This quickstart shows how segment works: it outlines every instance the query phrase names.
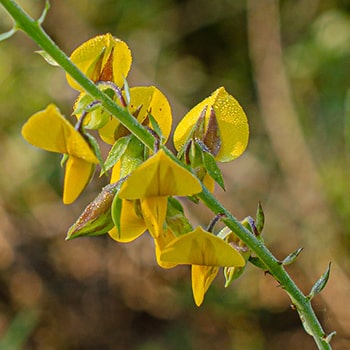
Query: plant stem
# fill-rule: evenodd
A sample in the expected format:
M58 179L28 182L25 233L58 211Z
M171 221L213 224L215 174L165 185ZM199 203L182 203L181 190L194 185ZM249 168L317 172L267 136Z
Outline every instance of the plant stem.
M225 214L224 222L256 255L265 264L266 268L269 272L289 295L301 318L305 329L312 336L319 349L326 350L331 349L331 346L324 340L325 334L312 308L310 300L303 294L280 263L265 246L264 243L243 226L228 210L219 203L213 195L203 185L203 191L197 195L209 209L210 209L216 214ZM154 147L155 139L127 110L119 106L103 92L97 88L95 84L82 73L49 37L38 22L30 17L14 0L0 0L0 2L14 19L17 28L23 31L45 51L89 94L95 99L101 102L101 104L107 111L113 115L140 140L151 149ZM170 156L181 165L183 165L169 150L165 149Z

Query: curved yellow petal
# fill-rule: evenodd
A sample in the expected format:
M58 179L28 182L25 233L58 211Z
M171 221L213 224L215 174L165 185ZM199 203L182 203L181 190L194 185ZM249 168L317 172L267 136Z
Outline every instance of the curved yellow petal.
M71 155L91 163L98 163L98 160L88 144L83 137L61 114L56 106L51 104L44 110L36 113L27 120L22 129L22 135L28 142L35 146L48 151Z
M172 116L170 104L164 94L154 86L134 87L130 89L130 103L128 107L130 113L137 116L137 120L141 123L145 123L149 112L150 112L158 124L162 132L163 136L167 139L170 133L172 124ZM109 121L101 128L99 129L99 133L102 139L107 143L112 144L116 141L115 134L117 127L119 127L120 123L116 118L110 117ZM152 127L149 121L145 125Z
M154 239L155 246L155 250L157 262L160 267L168 269L171 268L175 267L178 263L173 263L163 262L160 258L162 251L166 246L168 244L173 240L176 238L173 233L170 230L166 229L168 230L163 230L160 234L158 238Z
M130 69L132 58L130 50L126 43L114 37L109 33L103 35L97 36L85 42L76 49L73 52L70 57L73 63L75 63L82 72L95 82L99 80L108 80L113 82L120 87L124 85L124 79L127 75ZM69 85L76 90L83 91L79 84L68 75L66 77Z
M201 305L204 299L204 296L212 282L215 278L218 272L219 267L215 266L204 266L192 265L191 271L192 283L192 287L193 295L196 305L199 306Z
M243 153L248 143L249 130L247 118L242 108L234 97L228 94L225 89L222 87L213 92L213 94L198 104L188 112L180 122L177 127L174 134L174 141L175 147L178 151L185 144L198 118L205 107L207 106L205 118L205 127L207 127L210 113L210 106L214 109L219 127L221 146L219 152L214 158L219 161L226 162L235 159Z
M149 112L154 118L157 122L165 138L168 138L171 130L172 123L172 119L171 108L167 99L163 93L159 89L154 86L149 86L145 87L135 87L130 89L130 104L129 108L131 113L135 112L140 106L142 106L138 114L137 119L141 124L147 117ZM148 125L151 126L150 122Z
M163 226L166 217L168 197L162 196L160 197L147 197L141 200L141 208L143 217L147 227L149 231L153 238L158 238L160 234L163 230Z
M192 195L201 192L202 189L201 184L197 178L184 168L173 161L170 157L166 155L164 151L160 150L153 156L148 159L141 165L126 179L121 188L118 195L120 198L131 199L136 199L149 197L168 196L183 196Z
M66 162L65 175L64 180L63 201L65 204L69 204L75 201L76 199L84 189L89 182L94 171L95 165L73 156L70 156Z
M160 257L162 261L166 262L182 264L186 264L208 266L245 266L245 261L241 254L226 242L218 237L208 232L204 231L201 227L197 227L194 231L183 235L177 238L168 245L163 251Z
M134 205L134 201L123 200L120 220L120 233L116 227L109 231L109 235L115 240L119 242L129 242L134 240L146 231L146 225L142 217L138 216L135 211Z
M204 178L203 181L203 183L210 192L213 193L215 188L215 180L207 173Z

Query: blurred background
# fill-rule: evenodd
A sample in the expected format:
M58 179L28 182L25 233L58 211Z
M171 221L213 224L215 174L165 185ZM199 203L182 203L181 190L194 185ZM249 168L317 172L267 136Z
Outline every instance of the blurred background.
M257 204L261 202L266 215L265 242L279 260L301 246L304 252L288 270L305 294L332 261L331 277L324 291L314 299L313 305L327 333L338 331L332 343L334 349L350 349L350 267L349 185L350 113L350 3L346 0L218 0L214 1L184 0L51 0L51 7L43 27L68 55L84 41L98 34L109 32L127 42L133 52L133 63L128 85L156 85L167 95L173 110L174 124L192 107L220 86L224 86L243 105L250 123L250 141L247 151L234 162L222 165L227 191L217 190L217 196L238 219L255 215ZM248 266L243 276L225 290L221 274L207 293L203 306L197 309L192 299L189 268L185 267L162 271L155 263L152 241L147 234L129 245L118 244L106 236L65 241L66 231L107 180L95 179L75 204L66 207L61 200L63 172L59 164L60 156L36 149L25 142L20 135L21 127L29 116L54 101L68 117L77 94L67 84L62 70L48 65L35 51L39 48L21 32L0 45L0 350L123 349L151 350L164 349L241 349L245 350L316 349L311 337L304 332L297 314L290 306L290 300L273 279L253 266ZM206 226L212 216L204 207L185 204L192 222ZM36 19L43 9L44 1L24 0L19 2ZM11 29L11 20L0 5L0 31Z

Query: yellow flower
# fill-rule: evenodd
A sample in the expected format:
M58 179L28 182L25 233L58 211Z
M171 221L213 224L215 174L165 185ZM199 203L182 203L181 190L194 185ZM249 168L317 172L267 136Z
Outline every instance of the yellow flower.
M222 87L214 91L212 95L205 99L188 112L178 125L174 134L174 140L175 148L179 151L188 141L192 133L198 119L203 111L205 111L205 119L204 124L205 132L207 132L212 108L215 114L218 128L218 134L215 129L213 133L210 137L214 147L218 146L219 149L217 154L214 154L216 160L226 162L235 159L243 153L248 143L249 131L246 115L236 99L227 93L225 89ZM217 135L218 135L218 140L211 139Z
M160 255L160 259L163 263L184 264L192 265L192 287L194 299L197 306L200 306L203 301L205 294L216 275L220 266L233 266L240 267L245 265L245 260L242 255L229 244L220 238L208 232L204 231L201 227L197 227L194 231L183 235L171 241L162 251Z
M103 35L97 36L87 41L80 46L71 54L70 58L75 65L89 78L94 82L101 81L110 81L120 87L124 86L124 81L130 69L132 58L130 50L126 43L114 37L109 33ZM79 91L83 91L79 84L77 83L67 74L66 78L71 87Z
M22 129L22 135L28 142L35 146L48 151L60 153L68 155L65 172L63 198L64 204L70 204L78 197L88 183L93 173L95 166L98 162L97 158L87 142L81 134L64 118L55 105L50 104L46 109L35 114L26 122Z
M130 102L127 108L132 115L142 124L146 126L152 127L148 117L148 112L152 115L158 124L162 132L162 135L166 141L170 133L172 124L172 119L171 108L167 99L161 91L154 86L149 86L147 87L134 87L130 89ZM106 143L113 144L119 137L124 136L130 132L113 116L110 116L109 121L99 131L101 137Z
M160 150L141 165L125 180L118 194L118 198L122 199L124 204L124 200L134 201L139 200L139 211L142 216L146 226L153 237L157 240L162 232L167 210L168 196L183 196L192 195L201 192L202 188L198 179L187 170L175 162L162 150ZM124 234L122 230L123 224L121 220L121 231L118 233L122 238Z

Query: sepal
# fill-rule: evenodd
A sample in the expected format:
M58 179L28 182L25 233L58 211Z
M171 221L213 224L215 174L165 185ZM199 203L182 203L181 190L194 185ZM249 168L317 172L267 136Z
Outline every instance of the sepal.
M310 300L311 300L318 294L323 290L327 283L330 275L331 262L329 264L326 271L323 274L316 282L311 289L311 290L308 296L306 297Z
M115 184L110 184L104 187L101 192L85 209L77 220L69 229L67 235L66 240L84 236L94 236L107 233L114 225L111 215L111 206L115 195L118 191L120 187L120 183L113 183Z
M283 261L280 263L284 266L290 265L291 264L295 262L295 261L299 256L303 249L304 248L298 248L298 249L294 251L285 257Z

